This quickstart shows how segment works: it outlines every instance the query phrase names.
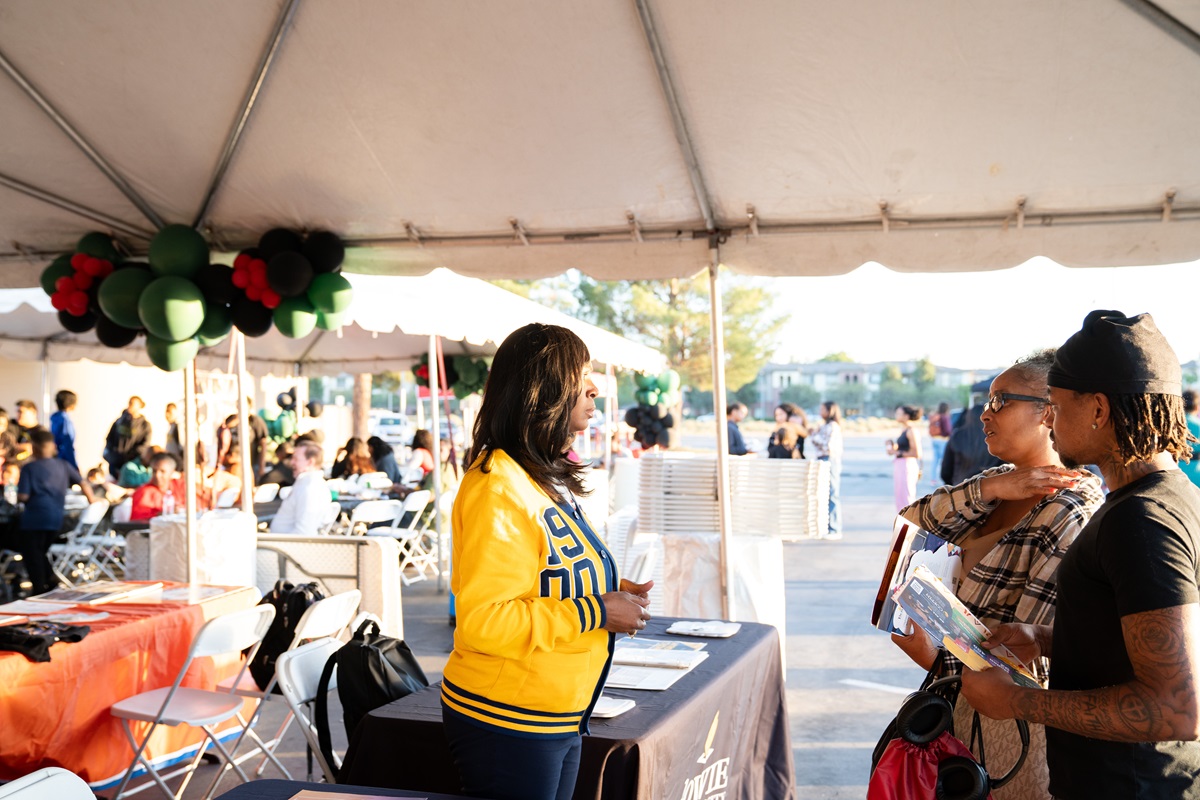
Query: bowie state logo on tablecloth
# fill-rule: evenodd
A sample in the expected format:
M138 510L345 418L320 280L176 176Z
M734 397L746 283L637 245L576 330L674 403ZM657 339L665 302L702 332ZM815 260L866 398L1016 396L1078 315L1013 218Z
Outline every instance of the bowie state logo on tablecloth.
M724 800L729 777L730 757L724 757L710 764L701 772L685 782L680 800ZM716 738L719 724L719 710L714 716L702 751L697 759L698 764L707 764L714 751L713 745Z

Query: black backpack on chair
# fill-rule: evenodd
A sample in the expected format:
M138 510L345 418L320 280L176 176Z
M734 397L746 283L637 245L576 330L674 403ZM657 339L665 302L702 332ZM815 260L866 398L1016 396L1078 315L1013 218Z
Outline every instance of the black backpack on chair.
M358 628L351 639L330 657L322 671L316 695L314 721L322 754L332 769L335 764L328 710L328 694L333 672L337 670L337 689L343 712L343 720L347 736L351 738L358 724L370 711L425 688L429 682L411 650L405 642L381 634L375 619L367 619Z
M263 597L259 604L270 604L276 608L276 614L253 660L249 665L249 671L259 689L264 691L275 677L275 663L278 657L291 646L300 619L311 605L324 597L315 582L298 585L279 579L271 591ZM276 683L273 693L280 694L280 689Z

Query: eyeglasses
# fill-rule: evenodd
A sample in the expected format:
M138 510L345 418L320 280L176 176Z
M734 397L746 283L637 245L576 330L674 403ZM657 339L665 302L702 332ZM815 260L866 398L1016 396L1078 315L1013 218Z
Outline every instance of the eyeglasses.
M1002 408L1010 401L1023 401L1039 403L1047 403L1049 398L1001 392L990 396L984 405L994 413L999 413Z

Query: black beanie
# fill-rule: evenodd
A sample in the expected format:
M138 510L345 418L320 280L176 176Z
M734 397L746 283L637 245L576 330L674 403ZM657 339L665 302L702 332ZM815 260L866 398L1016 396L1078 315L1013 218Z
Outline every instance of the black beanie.
M1121 311L1097 310L1088 314L1080 331L1072 335L1058 350L1048 376L1048 386L1082 392L1095 392L1107 394L1161 394L1182 395L1182 370L1177 356L1148 313L1127 318Z

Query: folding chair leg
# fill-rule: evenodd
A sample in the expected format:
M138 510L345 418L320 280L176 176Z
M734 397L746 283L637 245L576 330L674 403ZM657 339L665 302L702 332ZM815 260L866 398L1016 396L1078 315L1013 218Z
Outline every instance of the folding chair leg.
M113 800L120 800L126 787L131 779L134 771L139 763L146 767L147 773L162 790L167 797L174 800L175 796L148 760L143 757L144 750L156 725L152 725L140 745L134 738L129 720L121 719L122 728L131 746L134 750L134 757L126 771L114 795Z
M222 763L218 772L204 795L202 800L211 800L220 782L231 767L235 771L243 783L248 783L250 779L225 748L209 726L201 726L207 737L218 751L222 759ZM194 771L193 769L185 778L176 799L181 798L186 787Z
M274 749L282 740L294 719L294 715L289 708L282 724L274 736L262 745L264 755L255 771L256 778L261 778L268 760L275 762L277 766L286 776L288 780L292 779L285 767L274 757Z

